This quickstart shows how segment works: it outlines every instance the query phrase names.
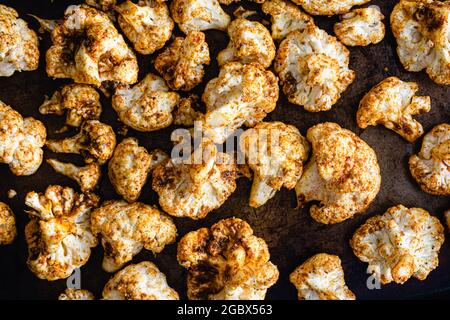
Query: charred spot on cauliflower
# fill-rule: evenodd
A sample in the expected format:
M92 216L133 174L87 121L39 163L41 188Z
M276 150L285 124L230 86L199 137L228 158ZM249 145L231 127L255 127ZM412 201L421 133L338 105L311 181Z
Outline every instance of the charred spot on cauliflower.
M339 14L343 14L349 12L353 6L366 4L372 0L293 0L293 2L297 4L302 6L309 14L316 15L323 15L330 16Z
M11 244L14 240L17 234L16 224L15 221L15 217L12 211L9 206L2 202L0 202L0 245L6 245Z
M90 291L81 289L75 289L69 288L65 290L65 292L59 295L58 300L95 300L94 296Z

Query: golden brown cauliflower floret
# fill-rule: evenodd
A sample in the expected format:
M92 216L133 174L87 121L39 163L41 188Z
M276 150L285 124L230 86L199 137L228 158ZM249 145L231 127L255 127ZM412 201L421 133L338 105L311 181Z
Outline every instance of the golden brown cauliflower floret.
M25 204L32 209L29 213L31 220L25 228L25 235L29 250L29 255L27 263L30 269L37 277L51 281L69 277L75 269L84 265L89 259L92 247L97 246L97 240L91 231L90 215L93 208L97 207L99 199L94 193L77 194L72 188L57 186L49 186L44 193L29 192L25 199Z
M206 86L202 99L206 106L206 114L200 118L205 136L211 139L216 143L222 143L241 126L244 125L252 127L263 120L267 114L275 109L279 94L277 79L271 71L266 70L259 64L242 64L238 62L230 62L221 67L220 72L218 77L211 80Z
M409 165L410 171L415 180L418 182L423 191L435 195L450 196L450 124L444 123L436 126L428 133L425 136L423 140L421 149L418 155L412 155L409 160Z
M293 2L297 4L302 6L309 14L316 15L323 15L330 16L339 14L343 14L349 12L353 6L366 4L372 0L293 0Z
M0 4L0 77L9 77L16 71L30 71L38 69L39 59L38 39L35 32L29 28L26 22L18 17L18 13L12 8Z
M200 111L196 111L199 103L199 98L196 94L191 94L186 97L180 98L178 105L174 113L174 119L173 123L176 125L180 125L188 127L193 127L195 122L201 115Z
M173 121L172 112L177 104L180 96L175 92L171 92L162 78L152 74L148 74L141 82L132 87L123 86L118 88L112 98L112 106L117 113L121 121L128 126L136 130L146 132L158 130L169 126Z
M398 44L397 50L400 60L407 71L418 72L425 69L432 80L438 84L450 85L450 42L448 39L450 31L450 1L423 0L401 0L394 8L391 15L391 27Z
M290 276L290 281L294 284L298 291L298 300L355 300L355 294L346 286L343 269L341 265L341 261L338 256L322 253L313 256L300 265L295 270Z
M352 217L356 214L365 212L380 190L381 179L380 170L374 150L365 142L352 132L334 123L321 123L309 129L306 136L312 147L312 155L304 170L303 174L296 187L299 208L309 201L315 200L320 201L320 205L313 205L310 210L311 217L320 223L329 224L339 223Z
M393 281L400 284L405 283L411 276L422 281L439 265L438 253L444 241L444 228L436 217L431 216L428 212L420 208L409 208L400 205L389 208L383 215L375 216L367 220L355 233L350 243L354 253L360 260L369 264L369 269L383 285Z
M97 163L90 163L84 166L80 167L75 165L71 163L67 163L59 161L55 159L47 159L46 161L56 172L66 176L78 183L82 192L92 191L98 184L101 178L101 166Z
M296 185L302 174L303 170L303 165L308 156L309 150L309 144L296 127L279 122L261 122L253 128L247 130L240 136L239 147L241 151L245 156L247 163L253 172L253 183L250 195L249 203L251 207L258 207L263 205L274 196L277 191L284 187L288 189L293 189Z
M99 120L102 111L102 107L100 103L100 96L96 90L88 85L80 84L72 84L70 85L65 85L54 93L50 99L46 99L39 109L40 113L45 115L50 114L54 114L60 116L67 112L66 119L66 124L71 126L78 127L86 120Z
M178 25L181 31L187 35L189 31L202 31L211 29L226 30L226 29L230 22L230 18L221 7L217 0L172 0L170 7L171 13L174 20Z
M10 169L13 174L18 176L31 175L35 173L41 165L43 157L43 152L42 148L46 140L46 129L42 122L30 117L25 119L16 111L1 101L0 102L0 163L8 164Z
M163 47L166 42L170 39L174 25L174 21L170 18L168 6L165 2L157 0L140 0L135 3L128 0L115 7L115 10L119 13L118 22L122 30L127 37L133 44L136 51L144 55L151 54Z
M264 300L267 289L274 285L278 279L279 273L277 267L271 262L268 247L264 240L253 235L253 231L248 222L235 218L221 220L210 228L203 228L188 233L178 242L177 257L179 264L188 270L187 285L187 294L189 299L194 300Z
M243 63L258 63L267 68L270 66L275 56L276 50L272 37L266 27L259 22L247 20L248 19L238 18L230 23L227 30L230 40L228 46L218 54L217 58L219 65L223 65L228 62L235 61Z
M302 32L298 30L291 32L281 43L278 49L274 67L280 78L283 84L283 90L290 102L302 106L309 112L327 111L337 102L341 95L353 81L355 77L355 72L349 69L349 50L336 39L314 25L310 25Z
M15 217L9 206L2 202L0 202L0 245L7 245L12 243L17 235L17 231L15 221Z
M413 82L404 82L395 77L388 77L369 91L363 98L360 103L357 113L357 123L360 128L366 128L369 126L374 126L381 124L397 133L410 142L413 142L423 134L423 127L419 122L412 118L413 115L429 112L431 108L431 100L429 96L417 96L415 95L419 88L417 84Z
M341 21L334 25L334 31L340 41L348 46L367 46L371 44L376 44L382 41L385 35L385 26L382 21L385 17L381 12L379 7L375 6L372 6L367 8L355 9L348 13L341 16Z
M156 70L161 74L171 89L178 90L189 91L196 86L202 81L204 74L203 64L209 65L210 59L208 44L205 40L205 34L199 31L190 31L185 38L181 37L175 38L171 45L155 59L154 65Z
M106 14L93 8L82 5L78 6L73 5L66 8L64 20L58 21L51 33L53 44L46 53L47 73L52 78L71 78L77 83L91 84L99 88L104 81L111 81L126 84L131 84L137 82L138 66L136 57Z
M58 300L94 300L94 296L90 291L81 289L73 289L69 288L65 290L65 292L59 295Z
M93 235L100 235L104 249L103 269L108 272L115 272L129 261L144 248L155 253L161 252L165 246L174 242L176 237L176 227L171 218L164 214L154 207L141 203L137 202L130 204L122 200L106 201L102 206L93 211L91 218L92 228Z
M122 270L116 273L107 283L103 291L103 299L108 300L179 300L179 294L167 284L166 277L153 263L146 261L140 263L127 266Z
M118 0L85 0L86 4L87 4L100 10L104 11L108 11L112 10L115 5L117 1Z

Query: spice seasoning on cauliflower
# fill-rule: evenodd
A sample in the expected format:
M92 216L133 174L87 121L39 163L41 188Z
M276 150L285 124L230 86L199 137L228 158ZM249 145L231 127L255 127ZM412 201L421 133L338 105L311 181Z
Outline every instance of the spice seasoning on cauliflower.
M93 7L106 12L112 10L115 5L117 1L118 0L85 0L86 4L87 4Z
M97 163L90 163L84 166L80 167L70 163L66 163L59 161L55 159L47 159L46 161L56 172L64 175L75 181L79 184L81 191L84 192L91 191L95 189L99 182L101 177L101 166Z
M426 134L423 140L421 149L418 155L412 155L409 160L409 166L411 174L418 183L423 191L433 195L450 196L450 124L443 123L434 127L430 132Z
M383 215L374 216L366 221L355 233L350 243L354 253L360 260L369 264L369 268L383 285L392 282L401 284L405 282L411 277L421 280L426 279L429 273L439 265L438 254L444 240L444 231L443 227L437 218L430 215L426 210L419 208L407 208L401 205L397 205L388 209Z
M14 240L17 234L16 224L15 221L15 217L12 211L6 203L0 202L0 245L6 245L11 244Z
M309 14L316 15L323 15L330 16L339 14L343 14L349 12L353 6L366 4L372 0L293 0L293 2L303 7Z
M319 200L321 205L312 205L310 211L311 217L318 222L326 224L332 224L341 222L352 217L356 214L365 212L380 190L381 179L380 170L374 150L365 142L352 132L334 123L321 123L307 130L307 138L312 146L312 156L304 169L304 173L296 186L296 190L299 208L309 201Z
M81 289L73 289L69 288L65 290L65 292L59 295L58 300L95 300L94 296L90 291Z
M360 103L357 113L357 123L360 128L367 128L369 125L374 126L381 124L397 133L410 142L413 142L423 134L423 130L422 126L419 122L412 118L412 115L422 114L430 111L431 107L431 100L429 96L417 96L415 95L419 88L417 84L413 82L404 82L395 77L388 77L369 91L363 98Z
M198 110L199 101L199 97L195 94L191 94L186 97L180 98L178 105L174 113L174 119L173 123L176 125L180 125L188 127L194 126L194 122L201 116L201 114Z

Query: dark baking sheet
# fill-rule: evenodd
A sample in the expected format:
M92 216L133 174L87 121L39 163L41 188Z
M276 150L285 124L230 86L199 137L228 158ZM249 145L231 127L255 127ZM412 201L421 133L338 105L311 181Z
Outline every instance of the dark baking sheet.
M257 235L264 238L269 244L272 260L280 269L280 279L267 293L267 299L296 299L296 291L288 279L290 272L300 263L315 253L325 252L339 255L343 262L347 284L359 299L393 299L423 296L450 289L450 246L447 240L440 251L440 266L423 282L411 278L405 285L386 285L380 290L368 290L366 286L366 266L353 255L348 242L356 228L372 215L383 213L389 207L400 203L409 206L424 207L443 221L443 213L450 205L450 198L431 196L422 192L411 177L407 165L408 156L420 148L420 140L414 144L408 143L398 135L380 126L361 130L356 126L355 115L360 99L374 85L386 77L394 75L408 81L417 81L420 85L420 94L430 95L432 99L432 108L430 113L417 117L427 131L437 124L450 119L450 91L448 86L438 86L431 81L425 73L409 73L404 70L395 53L396 43L388 26L386 37L380 45L352 48L350 67L358 72L356 80L343 95L342 99L329 112L307 113L300 107L289 104L282 94L276 109L265 120L279 120L297 126L304 135L308 128L320 122L333 121L357 133L376 150L382 173L381 192L365 214L336 225L327 226L314 222L309 215L309 206L297 211L294 191L283 190L259 210L247 206L251 182L245 179L240 179L236 190L223 206L202 220L175 219L180 237L192 230L211 225L223 218L234 216L247 220ZM19 235L13 245L0 247L0 299L55 299L66 287L66 280L51 282L40 280L26 268L27 248L24 239L24 227L28 220L24 210L24 196L30 190L43 191L50 184L59 184L78 188L74 181L55 173L45 162L36 174L29 177L14 177L5 165L0 165L0 200L10 205L16 215ZM42 35L40 68L35 72L16 73L10 78L0 78L0 99L26 116L32 116L45 122L50 139L56 137L55 131L63 126L64 117L43 116L38 113L38 108L46 95L51 95L56 88L71 80L51 80L45 73L44 53L50 44L48 35ZM169 284L179 292L182 298L186 298L185 278L187 273L176 262L176 244L172 244L156 256L144 249L133 261L151 260L167 275ZM82 2L61 0L45 1L14 0L0 2L15 8L24 19L37 31L38 25L28 14L33 14L45 18L60 18L68 5ZM91 290L97 297L101 297L102 288L111 275L101 269L102 247L98 245L87 264L81 269L82 287ZM207 72L204 83L195 91L201 94L206 82L219 73L214 57L227 45L228 40L226 34L215 30L206 32L211 52L212 64L206 68ZM129 130L127 135L137 137L141 144L150 150L157 147L170 152L170 134L174 127L151 133L141 133ZM111 107L108 99L102 96L104 110L101 120L113 126L117 132L121 125ZM105 175L97 192L103 200L118 198ZM153 56L139 56L140 79L149 72L154 72L152 65ZM157 204L157 197L147 182L140 199L143 203ZM376 0L371 2L381 7L388 25L389 15L396 1ZM330 33L337 18L315 18L316 23ZM225 8L231 14L239 5L251 9L258 9L259 5L245 1ZM82 165L81 158L74 156L58 155L58 159L75 161ZM13 199L7 199L6 191L14 188L19 194ZM46 149L45 158L53 155ZM261 14L258 19L269 19ZM177 28L174 34L180 34Z

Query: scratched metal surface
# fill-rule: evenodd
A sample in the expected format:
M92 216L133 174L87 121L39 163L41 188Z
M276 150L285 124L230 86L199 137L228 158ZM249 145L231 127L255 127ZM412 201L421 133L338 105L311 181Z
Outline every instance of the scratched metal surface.
M247 204L251 181L240 179L236 190L223 206L199 222L186 219L175 219L180 239L186 232L213 224L223 218L234 216L242 218L249 222L257 235L264 238L268 243L273 261L280 269L280 279L267 293L267 299L296 299L296 291L288 279L290 272L300 263L315 253L326 252L339 255L342 260L348 285L360 299L396 299L427 295L450 288L450 246L448 240L441 249L439 267L423 282L412 279L402 286L393 284L385 286L380 290L368 290L366 286L366 266L353 255L348 242L355 229L371 216L382 213L390 206L401 203L407 206L424 207L443 221L443 211L450 206L449 198L431 196L421 192L409 173L407 166L407 158L420 147L420 142L409 144L398 135L380 126L361 130L356 126L355 115L358 104L364 93L387 76L395 75L404 80L415 81L420 84L420 93L432 96L432 108L430 113L417 117L428 132L435 124L450 120L450 88L436 85L423 73L409 73L404 70L395 53L395 41L388 26L386 37L381 44L351 49L351 68L357 71L357 78L331 111L313 114L305 112L301 107L290 105L282 94L276 109L265 120L279 120L297 126L304 135L308 127L324 121L334 121L358 134L374 148L377 153L382 173L381 192L365 214L336 225L328 226L314 222L309 215L309 207L299 210L295 209L295 191L282 190L262 208L252 209ZM10 205L16 215L19 235L13 245L0 247L0 299L55 299L65 288L65 280L50 282L39 280L26 268L27 248L24 238L24 227L28 220L24 210L24 195L31 190L43 191L49 184L59 184L78 188L74 182L55 173L45 162L36 174L29 177L14 177L5 165L0 165L0 200ZM50 138L56 137L55 131L63 126L64 117L43 116L38 113L38 108L44 97L69 80L51 80L45 74L44 52L50 45L48 35L43 35L40 43L41 55L40 67L37 71L18 73L8 78L0 78L0 99L26 116L32 116L44 122ZM167 275L168 281L185 299L186 295L185 281L187 273L176 263L176 244L172 244L156 256L144 250L132 261L152 260ZM33 14L45 18L60 18L67 6L81 1L51 0L29 1L25 0L5 1L0 2L12 6L36 30L38 26L28 14ZM81 270L82 287L91 290L97 297L101 296L102 288L111 275L101 269L102 249L99 245L93 252L91 259ZM170 151L169 136L174 127L151 133L140 133L129 129L128 136L137 137L142 145L150 150L157 147ZM206 31L212 58L225 47L228 41L226 34L219 31ZM101 120L113 126L117 130L121 126L107 98L101 97L104 109ZM105 174L98 192L103 200L118 198ZM139 56L140 78L153 71L152 56ZM213 58L203 83L195 91L201 94L206 82L218 74L217 62ZM157 197L147 182L140 200L146 203L157 204ZM331 33L336 17L322 18L314 18L318 25ZM371 2L380 6L384 14L388 17L396 1L376 0ZM252 9L259 9L259 5L244 1L226 8L229 14L240 5ZM14 199L7 199L6 191L13 188L19 193ZM82 162L79 157L59 155L59 159ZM45 159L52 154L46 149ZM258 19L269 19L260 14Z

